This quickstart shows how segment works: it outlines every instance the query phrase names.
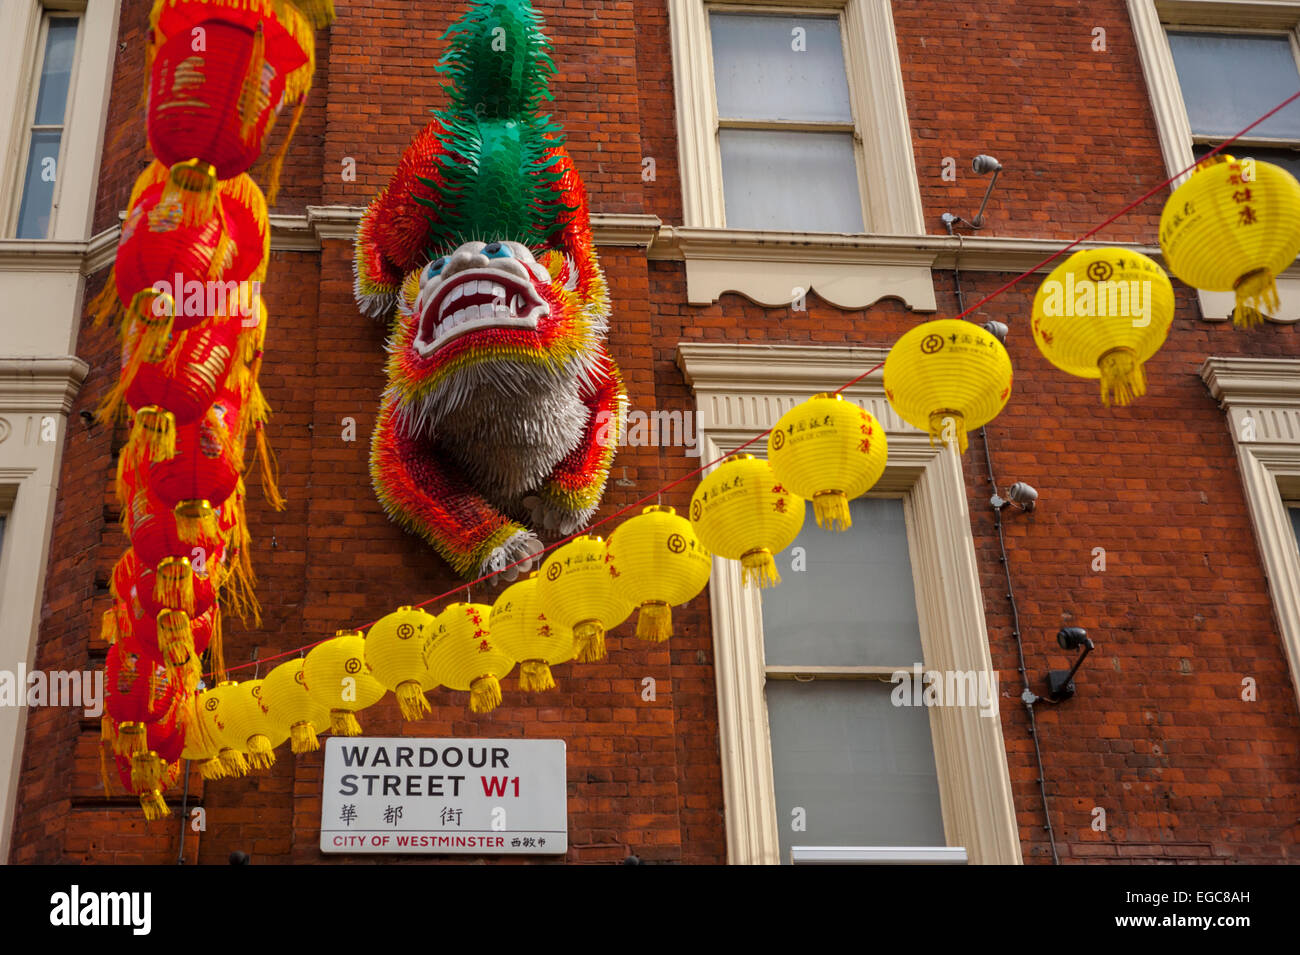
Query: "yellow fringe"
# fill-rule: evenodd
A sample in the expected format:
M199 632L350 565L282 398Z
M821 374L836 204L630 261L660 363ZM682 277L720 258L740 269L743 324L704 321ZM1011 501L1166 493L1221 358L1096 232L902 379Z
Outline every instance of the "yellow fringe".
M147 821L156 821L170 816L171 812L164 799L160 790L155 789L140 795L140 802L143 814Z
M363 730L353 711L349 710L334 709L329 712L331 719L330 731L333 735L349 737L353 737L362 735Z
M336 17L333 0L292 0L294 5L313 27L318 29L331 25Z
M234 778L245 776L249 771L248 763L242 752L228 748L223 748L220 752L218 757L221 762L227 777Z
M267 170L268 186L268 201L272 206L276 202L280 186L282 169L292 140L299 126L306 104L306 93L298 99L293 113L290 125L281 146L272 159Z
M154 790L159 787L165 765L156 752L149 751L134 754L131 760L131 777L132 787L136 792Z
M145 406L137 410L127 444L123 451L131 462L147 461L154 463L170 460L176 453L176 432L175 415L156 406Z
M1280 304L1274 276L1265 269L1257 269L1239 278L1234 285L1235 303L1233 318L1235 327L1248 329L1264 324L1266 309L1275 313L1280 308Z
M241 89L239 105L241 117L240 138L247 145L254 134L258 116L271 105L262 97L262 74L265 63L265 39L263 25L260 21L255 28L253 46L246 69Z
M158 612L156 623L159 649L173 666L180 667L192 658L194 647L189 612L182 610L165 609Z
M146 728L144 724L133 722L124 722L117 727L116 735L113 741L114 751L118 756L133 756L138 752L143 752L147 751Z
M216 516L211 504L205 500L196 499L181 501L173 509L178 538L184 543L195 544L204 539L210 540L217 535L218 531Z
M398 685L395 691L398 700L401 713L405 720L414 721L431 712L431 707L418 682L412 681L407 681Z
M144 193L149 189L168 180L171 171L160 161L155 158L137 178L132 188L127 207L128 214L137 205ZM146 91L147 89L149 71L147 67L146 72ZM151 47L149 54L150 64L151 65L153 51Z
M153 591L153 599L171 610L182 610L188 615L194 615L195 599L193 573L188 557L168 557L160 561L155 571L155 581Z
M116 604L113 609L104 611L101 617L101 624L100 637L101 641L110 646L116 643L120 635L118 627Z
M526 660L521 663L519 683L521 691L528 692L540 692L554 689L556 685L550 668L545 660Z
M110 798L112 794L111 777L109 766L109 754L113 748L113 732L111 728L111 719L106 713L102 720L102 734L107 733L109 738L101 738L99 746L99 772L105 798ZM105 723L109 724L106 728Z
M672 622L671 607L668 603L660 601L652 601L641 605L636 628L636 636L642 640L657 642L663 642L672 636Z
M206 224L216 213L219 199L218 184L215 167L196 159L175 163L169 170L166 185L159 200L159 206L175 204L181 208L180 225L193 228Z
M765 588L778 585L781 580L771 551L766 548L759 548L742 555L741 559L742 567L742 580L744 586L756 586L760 588Z
M949 426L947 419L951 419L951 426L956 433L959 452L963 454L968 450L968 435L964 420L964 416L954 411L943 410L935 412L930 415L930 446L934 446L937 439L941 444L946 442L945 434Z
M318 751L321 746L315 729L311 722L305 721L293 725L290 729L291 743L291 751L296 754Z
M577 624L574 628L575 643L577 648L575 658L578 662L585 663L596 662L605 658L606 654L606 644L604 627L599 621L589 620Z
M284 511L286 502L278 490L278 464L265 436L265 425L259 421L255 427L256 451L260 466L260 474L264 497L276 511Z
M842 491L829 490L815 493L813 499L815 519L820 528L836 531L848 531L851 526L851 514L847 497Z
M248 764L251 770L262 770L269 769L275 764L275 754L266 735L256 734L248 738Z
M88 315L93 319L92 327L99 328L111 319L115 322L119 321L123 311L117 289L114 270L110 269L103 288L87 305L86 310Z
M200 763L199 770L201 777L206 780L218 780L226 778L230 775L227 771L225 766L220 758L216 757L212 757Z
M489 674L476 679L471 685L470 706L471 712L478 714L490 712L497 708L502 702L502 694L498 678Z
M1134 350L1127 347L1119 347L1111 350L1102 355L1099 361L1101 396L1103 404L1109 406L1113 403L1120 406L1127 406L1137 397L1144 395L1146 390L1143 368Z
M211 611L213 615L212 626L212 632L207 650L210 668L217 683L226 682L227 676L224 661L222 618L220 607L215 605Z

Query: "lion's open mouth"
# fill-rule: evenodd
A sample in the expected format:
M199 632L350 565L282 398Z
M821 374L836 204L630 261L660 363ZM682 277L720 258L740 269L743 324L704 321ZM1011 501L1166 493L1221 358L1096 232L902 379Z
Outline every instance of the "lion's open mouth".
M419 332L413 346L423 357L464 334L488 328L516 328L536 330L539 319L549 313L549 307L530 283L508 272L490 268L479 268L456 273L445 281L427 286L420 293L416 306L420 313Z

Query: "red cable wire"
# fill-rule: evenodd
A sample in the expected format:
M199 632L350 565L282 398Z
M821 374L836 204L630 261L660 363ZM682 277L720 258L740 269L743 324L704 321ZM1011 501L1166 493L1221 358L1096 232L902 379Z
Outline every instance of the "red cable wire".
M1221 151L1252 129L1300 97L1298 91L1210 151L1206 155L1159 184L1056 252L1001 286L954 317L961 320L985 304L1021 282L1146 201L1203 161ZM539 553L516 561L498 570L414 605L417 609L429 605L498 575L505 570L536 558L643 504L742 450L771 433L770 428L725 454L678 478L654 492L615 511L585 528L543 548ZM245 664L227 668L227 673L290 656L310 649L333 638L325 638L311 644ZM853 386L883 366L882 361L834 391L838 394ZM376 620L355 629L364 630L374 625Z

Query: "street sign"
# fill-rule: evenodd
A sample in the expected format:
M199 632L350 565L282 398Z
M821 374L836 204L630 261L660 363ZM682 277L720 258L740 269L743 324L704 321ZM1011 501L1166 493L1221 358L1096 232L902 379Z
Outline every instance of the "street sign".
M567 845L566 743L562 740L329 737L325 749L320 848L323 853L524 854L566 854Z

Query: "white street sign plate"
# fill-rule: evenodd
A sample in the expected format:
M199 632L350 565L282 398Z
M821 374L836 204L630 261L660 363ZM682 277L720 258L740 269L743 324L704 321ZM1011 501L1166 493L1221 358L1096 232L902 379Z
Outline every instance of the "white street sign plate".
M320 845L322 853L528 854L566 854L567 847L566 743L562 740L331 737L326 740Z

